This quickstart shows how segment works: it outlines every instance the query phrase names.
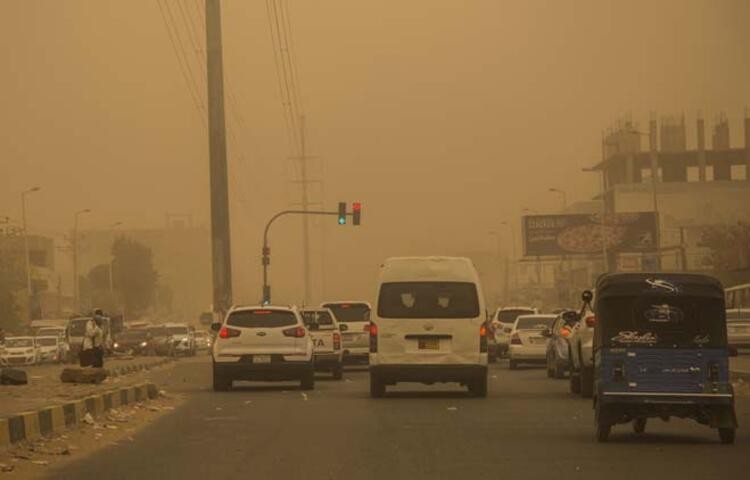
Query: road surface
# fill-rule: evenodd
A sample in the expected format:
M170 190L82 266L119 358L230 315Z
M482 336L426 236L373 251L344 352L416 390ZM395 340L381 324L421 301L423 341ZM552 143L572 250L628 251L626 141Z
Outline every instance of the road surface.
M344 381L333 381L319 375L315 390L303 393L295 384L250 384L225 393L215 393L209 389L211 378L208 357L183 360L162 378L168 391L184 393L188 398L182 407L141 431L132 443L107 448L50 474L48 478L63 479L306 479L386 479L391 480L571 478L582 479L674 479L742 478L750 467L750 396L746 393L738 399L739 427L736 446L719 445L716 432L690 421L650 422L645 436L636 436L627 425L614 428L609 444L594 443L592 402L568 395L566 381L547 379L543 369L535 368L508 371L506 361L491 366L488 399L474 399L457 387L406 385L390 390L387 399L369 399L367 371L346 372Z

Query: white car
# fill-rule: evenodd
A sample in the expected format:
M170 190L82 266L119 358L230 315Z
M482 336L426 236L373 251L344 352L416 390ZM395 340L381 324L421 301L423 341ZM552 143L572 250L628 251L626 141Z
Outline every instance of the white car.
M341 337L341 327L345 330L347 326L340 326L331 310L322 308L310 309L305 308L300 311L304 323L309 332L313 342L314 365L316 370L326 370L331 372L335 380L341 380L343 376L343 353Z
M518 316L511 329L509 351L509 369L516 369L519 363L546 363L546 358L548 338L542 334L550 328L558 316L549 314L535 314L533 315L524 315Z
M302 389L314 389L313 342L296 308L273 306L252 306L250 307L235 307L230 310L221 324L217 323L212 325L212 330L219 331L212 348L213 370L213 387L215 391L224 391L230 389L233 381L285 381L296 380L300 381Z
M452 257L404 257L387 259L381 268L379 276L377 304L370 329L370 393L373 398L385 395L387 385L394 385L400 382L417 382L427 384L442 382L455 382L467 386L473 395L484 398L487 392L487 334L484 297L477 272L469 259Z
M536 308L525 306L505 306L497 309L490 323L492 339L489 354L492 362L497 357L501 357L507 354L509 350L510 338L511 331L518 316L538 313Z
M592 309L593 303L585 305L581 313L580 318L581 318L573 328L568 338L569 346L569 387L571 393L579 394L585 398L589 398L593 397L594 381L593 354L593 341L596 318Z
M33 337L29 336L20 336L18 337L7 337L0 351L0 365L5 366L26 366L35 365L39 360L39 352Z
M193 331L193 327L183 323L167 323L163 325L167 333L171 338L174 355L181 355L192 356L196 354L196 346Z
M368 302L360 301L337 301L333 302L325 302L321 304L321 308L329 308L334 314L339 324L347 327L342 332L342 339L344 359L345 363L367 363L369 354L369 334L371 306Z
M60 363L65 361L67 353L63 342L59 336L55 335L53 336L39 336L35 337L35 344L38 350L38 359L39 363L51 362Z

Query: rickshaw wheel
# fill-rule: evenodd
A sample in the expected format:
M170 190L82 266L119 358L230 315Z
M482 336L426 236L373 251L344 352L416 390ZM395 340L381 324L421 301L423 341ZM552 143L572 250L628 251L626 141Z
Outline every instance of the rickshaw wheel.
M646 428L647 420L646 418L638 418L634 420L632 424L634 433L638 434L642 434L644 433Z
M735 428L718 428L719 436L722 444L734 444L735 440Z
M611 425L607 424L597 421L596 424L596 437L598 442L601 443L607 442L611 429Z

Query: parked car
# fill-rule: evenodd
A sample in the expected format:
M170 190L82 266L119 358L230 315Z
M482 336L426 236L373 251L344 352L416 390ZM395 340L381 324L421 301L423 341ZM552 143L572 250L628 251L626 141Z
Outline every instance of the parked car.
M48 336L39 336L35 337L35 342L38 352L38 363L44 363L52 362L55 363L63 363L67 358L67 349L64 339L56 335L52 335Z
M194 340L196 348L196 351L206 351L210 352L213 344L213 337L210 332L201 330L194 331Z
M318 309L304 309L300 310L303 321L309 332L313 342L314 363L316 370L326 370L331 371L334 379L339 380L343 379L343 353L341 337L341 329L346 330L346 325L339 325L331 309L316 308Z
M39 360L39 350L34 341L34 337L28 336L18 336L16 337L6 337L5 341L0 351L0 365L5 366L28 366L37 364Z
M509 353L509 367L511 370L516 369L519 364L526 363L540 364L546 362L546 357L548 338L542 334L550 328L557 317L550 314L534 314L532 315L522 315L518 316L512 327L510 338Z
M547 344L546 359L548 377L552 378L563 379L569 367L569 346L568 339L573 329L579 320L578 312L567 310L557 315L556 319L551 328L542 334L549 339Z
M593 343L596 319L593 309L595 304L592 298L592 302L584 304L580 313L580 320L573 329L569 338L569 388L571 393L579 394L586 399L592 397L594 388Z
M369 334L371 307L368 302L358 301L337 301L321 303L321 308L329 308L334 314L340 326L346 325L346 330L342 330L342 340L344 359L345 363L362 363L366 364L369 360Z
M150 332L146 329L127 329L120 333L117 337L114 343L113 348L115 352L134 355L145 355L151 352L152 344L152 338Z
M739 348L750 348L750 309L727 309L726 313L728 336L728 342L730 347Z
M296 308L276 306L233 307L227 314L222 324L212 324L212 329L219 332L212 350L213 386L215 391L229 390L235 381L282 381L299 380L302 390L314 389L313 342Z
M508 306L497 309L490 323L490 340L488 349L489 351L490 362L496 359L507 355L509 348L511 331L518 316L523 315L535 314L539 311L533 307L523 306Z
M418 382L426 384L454 382L467 387L472 395L485 398L487 391L487 331L484 299L480 280L474 265L468 258L446 257L403 257L387 259L381 267L378 280L378 296L370 330L370 396L376 398L386 394L386 386L404 382Z

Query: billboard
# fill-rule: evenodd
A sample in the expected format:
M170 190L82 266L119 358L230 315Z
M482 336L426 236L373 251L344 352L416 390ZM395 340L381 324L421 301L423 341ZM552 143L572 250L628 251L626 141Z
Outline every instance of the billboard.
M523 217L524 255L529 256L548 256L601 254L606 248L607 252L629 253L652 252L657 248L657 220L655 212L634 212L603 215L599 214L576 214L532 215Z

